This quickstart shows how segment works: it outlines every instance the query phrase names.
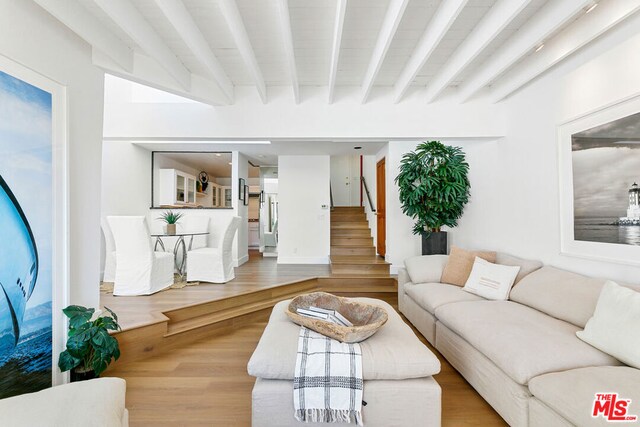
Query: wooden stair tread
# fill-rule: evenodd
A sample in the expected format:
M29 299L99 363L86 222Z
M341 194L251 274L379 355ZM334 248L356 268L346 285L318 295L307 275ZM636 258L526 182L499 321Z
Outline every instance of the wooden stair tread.
M334 255L330 257L330 259L332 264L373 264L388 265L390 264L380 257L376 256L345 255Z

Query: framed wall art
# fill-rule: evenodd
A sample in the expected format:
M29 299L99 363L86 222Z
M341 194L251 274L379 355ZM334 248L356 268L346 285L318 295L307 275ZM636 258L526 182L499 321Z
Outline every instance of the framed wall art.
M66 381L66 376L57 369L57 356L65 348L66 322L61 310L66 306L68 289L66 118L66 91L64 87L49 79L0 55L0 232L3 236L0 240L0 398L37 391Z
M620 263L640 265L640 95L601 109L561 125L559 129L560 161L561 253L568 255Z

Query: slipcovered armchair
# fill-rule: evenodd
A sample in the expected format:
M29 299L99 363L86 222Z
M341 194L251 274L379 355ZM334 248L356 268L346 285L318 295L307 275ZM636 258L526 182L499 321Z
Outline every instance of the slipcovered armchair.
M144 216L108 216L108 221L115 241L116 255L116 268L113 295L120 296L149 295L171 286L174 280L174 258L173 253L161 252L156 252L152 249L151 238Z
M190 250L187 255L187 281L200 281L214 283L225 283L235 278L232 251L232 246L234 237L241 221L241 217L232 217L218 242L217 247L207 247Z
M115 282L116 256L115 241L109 225L105 216L101 220L101 226L105 241L105 263L103 275L103 282Z

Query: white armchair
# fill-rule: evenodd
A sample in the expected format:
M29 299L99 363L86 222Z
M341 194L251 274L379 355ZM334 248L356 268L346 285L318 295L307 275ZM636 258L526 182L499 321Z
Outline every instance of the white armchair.
M216 248L208 247L200 248L189 251L187 257L187 281L199 281L215 283L225 283L235 278L233 262L232 249L233 240L239 225L241 221L241 217L233 217L228 224Z
M115 241L112 233L106 218L104 216L101 220L101 226L102 230L105 240L105 262L103 276L103 282L115 282L116 260L116 256Z
M153 252L150 236L144 216L108 216L108 221L115 240L116 256L116 270L114 284L114 295L120 296L149 295L164 289L172 285L174 280L174 257L172 253L162 252Z

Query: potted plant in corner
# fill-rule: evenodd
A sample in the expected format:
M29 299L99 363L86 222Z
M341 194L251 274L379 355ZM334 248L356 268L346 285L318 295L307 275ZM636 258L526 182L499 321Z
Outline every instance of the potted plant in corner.
M184 215L181 213L175 213L170 210L163 213L158 219L163 221L166 223L165 230L166 234L171 235L176 235L176 225L180 219Z
M441 230L442 226L453 227L457 226L457 221L462 215L464 208L470 197L470 184L468 178L469 165L466 161L465 155L460 147L447 146L438 141L429 141L419 145L414 152L407 153L403 156L400 166L400 172L395 180L399 188L399 195L403 213L416 220L412 233L422 235L422 255L447 254L447 233Z
M112 360L118 360L120 353L117 339L109 334L109 330L115 331L120 329L116 314L108 308L104 307L111 315L102 315L91 321L94 314L95 309L74 305L70 305L62 311L69 319L69 326L66 350L60 353L58 365L62 372L71 371L71 382L97 378L108 366Z

